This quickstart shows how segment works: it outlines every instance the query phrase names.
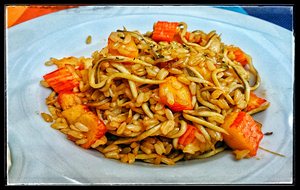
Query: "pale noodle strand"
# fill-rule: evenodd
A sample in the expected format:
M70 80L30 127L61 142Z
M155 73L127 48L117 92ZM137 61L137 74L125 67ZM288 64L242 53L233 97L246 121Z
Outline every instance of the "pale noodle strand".
M137 98L138 94L137 90L136 85L133 81L129 80L128 82L133 96L135 98ZM113 66L123 73L130 74L131 74L123 65L114 63L111 65Z
M196 96L198 101L203 105L211 109L216 110L219 114L221 111L221 110L218 106L211 103L207 101L206 101L203 99L201 94L202 90L199 89L199 86L197 86Z
M188 120L199 124L202 125L203 125L213 130L224 133L228 135L228 132L224 129L215 125L212 124L204 120L190 115L183 113L183 117Z
M181 127L179 131L175 134L169 136L167 135L168 138L177 138L181 136L186 132L187 128L187 124L184 120L180 120Z
M199 159L203 159L211 157L225 150L226 146L222 146L224 147L216 148L216 149L206 153L200 155L195 158Z
M217 37L217 35L216 34L212 35L212 36L209 40L205 46L202 46L196 43L188 42L185 37L185 35L187 31L187 24L183 22L180 22L179 25L182 26L183 26L183 28L180 34L181 40L187 45L188 45L192 46L197 47L203 50L208 48L211 44L213 38Z
M103 91L107 91L112 83L113 79L118 78L122 78L137 82L137 83L148 84L160 84L166 81L162 80L155 80L147 79L135 76L135 75L123 73L115 73L111 75L110 75L106 81L106 82L105 86L101 89L99 90Z

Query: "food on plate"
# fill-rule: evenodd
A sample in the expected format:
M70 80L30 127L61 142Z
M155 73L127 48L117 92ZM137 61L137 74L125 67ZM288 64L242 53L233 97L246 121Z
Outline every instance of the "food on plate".
M207 33L200 30L188 31L187 24L183 22L175 22L159 21L154 23L153 30L143 34L136 30L131 30L124 29L111 32L107 40L107 46L95 52L89 58L68 56L60 59L52 58L46 64L57 67L51 72L44 74L40 84L47 88L51 89L51 94L45 99L51 116L45 113L41 114L47 122L52 122L51 126L65 134L68 139L85 149L95 149L99 151L107 158L116 159L126 163L133 163L138 160L154 164L165 164L172 165L179 161L206 158L210 157L227 149L232 149L237 159L248 158L256 155L261 141L264 135L261 124L252 117L255 113L266 110L270 103L256 92L261 82L259 74L252 62L251 56L242 48L232 45L227 45L222 42L220 36L214 31Z

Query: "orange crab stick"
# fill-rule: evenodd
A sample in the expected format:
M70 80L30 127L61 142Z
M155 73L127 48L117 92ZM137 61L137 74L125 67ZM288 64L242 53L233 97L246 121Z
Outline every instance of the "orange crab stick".
M78 104L79 103L77 99L79 98L75 93L67 91L63 91L59 93L58 97L58 101L64 111L63 110L62 114L69 124L75 125L80 125L85 129L82 133L87 140L86 143L85 143L80 146L87 149L99 139L106 133L107 129L104 123L100 120L96 114L89 110L89 109L86 105ZM77 139L69 135L68 138L73 141L76 141Z
M161 41L165 41L169 42L172 41L176 33L177 27L179 23L178 22L174 22L158 21L159 22L155 23L153 32L152 37L153 40L158 42Z
M112 32L109 37L108 40L108 51L110 54L118 56L119 55L128 57L133 58L139 57L138 56L139 51L135 43L133 38L132 37L128 38L129 40L126 39L126 42L125 40L120 42L116 41L113 41L113 35L116 35L116 32Z
M250 97L249 101L248 106L247 106L245 111L247 111L247 112L257 108L259 107L266 102L268 101L264 99L259 97L255 94L252 92L250 92Z
M188 124L187 126L187 130L186 131L183 135L179 137L178 143L184 146L186 146L186 145L191 143L195 138L195 133L197 129L197 128L193 126Z
M71 72L68 69L64 67L63 67L54 71L43 76L43 77L50 87L52 87L55 92L59 92L65 90L71 90L75 87L79 85L79 81L75 79Z
M87 127L88 127L89 130L88 131L83 133L87 138L87 142L80 146L87 149L90 148L92 144L93 144L99 139L106 133L107 129L105 125L93 112L89 111L90 112L85 113L78 118L77 122L81 123Z
M160 84L159 87L159 93L160 101L164 104L168 106L172 111L176 111L189 110L193 109L192 102L191 94L189 88L184 84L178 81L176 77L172 76L165 78L166 82Z
M245 112L241 111L242 112L233 112L227 115L222 126L222 128L226 130L229 134L229 135L224 134L223 138L225 142L228 146L234 150L249 150L249 156L255 156L260 142L263 137L263 134L261 130L260 124L253 119L250 115Z
M96 142L99 139L106 133L107 129L105 125L97 116L97 115L90 111L87 106L83 105L76 105L63 111L62 114L67 120L69 124L76 125L74 126L79 125L83 126L87 130L83 132L82 133L87 140L88 141L81 145L80 146L86 149L90 148L92 144ZM75 141L78 139L71 138L73 137L68 136L69 140Z
M234 60L238 62L243 66L247 65L248 63L248 62L245 52L243 52L240 48L236 47L231 47L230 46L229 51L233 53L234 56L233 59Z

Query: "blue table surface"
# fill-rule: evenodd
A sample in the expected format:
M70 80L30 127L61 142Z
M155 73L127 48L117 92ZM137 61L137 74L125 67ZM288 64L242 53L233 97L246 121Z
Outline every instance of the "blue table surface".
M291 6L215 6L215 7L232 11L256 17L272 23L278 25L291 31L293 30L293 7Z

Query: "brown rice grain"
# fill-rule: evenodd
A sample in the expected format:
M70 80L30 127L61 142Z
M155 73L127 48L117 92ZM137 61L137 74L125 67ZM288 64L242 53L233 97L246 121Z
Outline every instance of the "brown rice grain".
M159 155L155 154L140 154L136 155L135 159L140 159L144 160L145 159L150 159L155 158Z
M155 99L151 98L150 97L149 102L152 106L153 105L157 103L157 101Z
M66 133L69 135L75 138L80 139L84 138L84 135L81 133L77 131L73 130L70 130Z
M136 99L136 101L138 104L142 104L144 101L144 93L142 92L140 93L139 93Z
M180 129L176 127L171 131L166 135L166 136L170 138L171 137L179 132Z
M44 63L46 66L50 66L54 64L54 63L51 59L49 60Z
M61 109L61 106L60 105L56 100L53 105L57 108L60 109Z
M52 116L46 113L42 112L41 115L43 119L47 122L53 122L53 118L51 117Z
M167 134L174 129L175 124L174 120L168 120L164 122L163 123L160 129L163 135L166 135Z
M40 83L43 87L49 88L50 87L48 83L44 80L41 80Z
M119 154L120 158L120 161L124 163L127 163L128 161L128 155L126 154Z
M117 128L120 126L120 123L115 121L112 121L109 123L110 127Z
M173 159L179 155L180 155L179 151L176 151L172 152L169 156L168 154L168 158ZM183 153L183 155L184 155L184 154Z
M156 118L152 119L151 119L143 121L143 126L147 127L146 128L146 130L149 128L151 128L156 125L160 123Z
M153 164L158 165L161 163L161 157L159 156L155 158Z
M196 83L195 82L191 82L189 86L190 91L192 96L196 95Z
M127 118L125 122L128 123L130 123L133 117L132 115L132 111L133 110L129 109Z
M105 153L111 152L117 150L119 151L119 147L118 146L114 144L112 144L108 145L108 146L104 148L102 152Z
M132 121L131 125L132 124L135 125L142 126L142 119L140 119Z
M140 118L141 114L137 113L135 115L134 113L132 120L135 121L133 120L138 120Z
M165 111L163 110L159 110L154 113L164 116L162 115L165 115Z
M79 122L77 122L73 125L82 132L88 132L89 130L89 128L83 124Z
M56 119L57 117L56 110L57 110L54 106L50 106L49 104L48 109L51 114L53 119Z
M125 136L132 136L132 131L131 131L127 129L125 129L123 133Z
M201 95L203 99L207 101L211 99L210 97L210 93L208 91L204 91L200 93L202 94Z
M154 110L156 111L160 110L164 108L164 105L160 103L157 103L155 106Z
M81 132L79 129L72 124L70 124L69 127L73 130L79 132Z
M207 60L206 63L207 67L210 71L214 71L216 68L216 66L215 66L213 61L211 60Z
M54 104L58 102L57 101L56 99L52 99L50 100L46 99L46 104L49 105L53 105L56 107L60 108L57 106L54 105Z
M156 138L151 137L147 137L149 138L145 139L145 141L150 143L151 144L157 143L156 142Z
M165 147L165 154L167 155L171 152L173 147L172 144L167 144Z
M154 116L152 112L150 110L147 103L143 103L142 106L142 108L146 115L152 119L154 118Z
M51 127L55 129L59 129L57 130L68 128L68 126L66 124L62 123L55 123L51 124Z
M247 107L247 102L244 100L242 100L237 103L237 107L240 109L245 109L243 108Z
M116 151L110 151L112 152L108 152L103 155L107 158L116 159L120 159L119 153Z
M134 149L134 148L138 146L138 143L136 142L132 142L130 145L130 147Z
M175 163L173 160L166 157L162 157L161 159L161 163L162 162L168 165L174 165Z
M150 67L146 67L146 71L149 77L151 78L155 78L157 74L157 72L156 72L152 69Z
M129 114L124 113L122 114L121 114L114 118L114 121L121 123L125 121L127 119L128 115Z
M168 75L169 74L168 70L167 70L164 68L162 69L158 72L156 77L158 80L162 80L166 78Z
M106 136L102 136L101 138L95 141L96 142L92 144L91 147L94 148L99 147L97 146L103 145L107 143L107 139Z
M158 141L155 145L154 143L154 147L157 154L161 155L165 153L166 151L162 142L160 141Z
M216 141L222 141L223 139L223 137L220 132L215 132L216 136Z
M165 114L168 120L174 120L174 116L171 110L167 108L165 110Z
M131 153L128 153L128 163L131 164L135 162L135 155Z
M143 102L145 102L149 101L150 97L151 99L152 92L150 91L144 93L144 98Z
M145 57L145 62L152 64L155 64L155 62L150 56L146 56L148 57ZM160 68L156 67L156 70L154 66L153 69L155 72L158 68L159 71L159 69ZM158 72L158 71L157 70L157 72Z
M143 146L151 150L151 151L154 150L154 145L147 141L147 140L146 138L142 145Z
M137 155L139 151L140 145L137 145L132 151L133 154L136 155Z
M196 96L192 96L192 105L194 108L197 104L197 97Z
M152 91L153 93L151 96L154 100L159 102L160 100L160 98L158 94L158 90L154 90Z
M132 70L135 75L136 73L139 69L143 68L144 67L140 64L134 64L133 66L132 64L131 70Z
M126 122L123 122L118 128L117 130L117 134L120 135L123 133L126 128Z
M87 142L87 139L85 138L77 140L74 142L78 145L79 145L83 144Z
M129 147L124 147L120 152L120 153L125 154L127 154L131 152L131 148Z
M65 134L69 134L67 133L71 130L68 128L61 128L60 131L61 132ZM51 127L52 127L52 126L51 125Z
M179 155L171 159L175 162L176 162L182 159L183 159L184 155L185 154L179 154Z
M96 107L97 109L102 110L108 110L110 107L110 103L108 102L106 103L105 103L101 105Z
M173 68L168 69L169 73L177 75L182 74L183 74L183 71L176 68L171 67Z
M140 125L136 125L130 124L126 126L126 128L134 132L140 132L142 129Z
M141 144L140 148L143 152L147 154L151 154L152 153L151 149L148 148L142 145Z

